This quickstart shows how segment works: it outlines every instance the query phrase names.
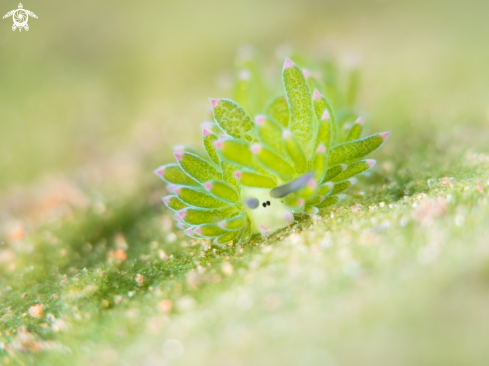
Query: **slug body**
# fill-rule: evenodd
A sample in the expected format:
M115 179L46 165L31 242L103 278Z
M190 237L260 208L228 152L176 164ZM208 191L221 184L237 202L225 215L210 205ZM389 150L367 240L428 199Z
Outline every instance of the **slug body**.
M293 213L281 200L270 197L270 189L259 188L243 187L241 193L244 202L243 206L250 219L252 225L251 230L252 234L272 232L288 226L294 221ZM257 199L259 204L256 208L250 208L246 201L250 199Z
M329 101L320 91L322 84L287 58L282 72L285 95L272 99L264 113L252 117L240 104L228 99L211 99L214 122L203 123L201 127L206 154L200 154L182 146L175 147L174 153L177 163L164 165L156 169L155 173L166 182L170 194L162 199L165 205L173 211L177 226L192 238L212 239L214 244L224 244L230 241L246 243L254 233L272 233L291 224L297 215L312 215L339 202L345 196L341 193L357 181L355 176L368 170L376 163L372 159L362 160L366 155L380 147L388 137L389 132L375 134L364 138L360 138L363 127L363 119L359 118L346 129L346 123L352 114L346 106L341 111L342 117L335 116ZM247 98L238 90L238 98L242 105L250 105L254 95L248 94ZM239 82L253 82L249 78L250 73L246 73L247 79Z

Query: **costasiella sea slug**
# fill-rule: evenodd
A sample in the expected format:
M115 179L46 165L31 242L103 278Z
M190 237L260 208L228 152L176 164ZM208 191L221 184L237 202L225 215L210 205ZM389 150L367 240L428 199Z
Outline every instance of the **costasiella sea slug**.
M311 76L310 72L302 69L289 59L286 59L282 71L284 95L272 99L263 113L252 117L241 105L231 99L210 99L214 122L206 122L201 125L205 155L179 145L174 148L176 163L163 165L154 172L167 183L167 189L171 194L163 197L164 204L171 210L179 228L190 237L198 239L211 239L213 244L246 243L254 233L272 233L293 223L297 217L314 214L337 203L344 197L343 192L357 181L356 177L376 164L374 160L364 159L366 155L379 148L389 136L389 132L378 133L362 138L363 119L359 118L346 129L345 117L335 116L331 103L321 89L325 84ZM245 73L240 82L251 83L249 73ZM248 84L246 90L253 90Z

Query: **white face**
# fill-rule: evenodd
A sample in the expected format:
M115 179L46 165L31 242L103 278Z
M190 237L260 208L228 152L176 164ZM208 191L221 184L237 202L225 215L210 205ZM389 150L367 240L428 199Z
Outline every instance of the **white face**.
M270 197L270 189L242 187L241 190L241 196L243 200L243 205L251 220L252 225L252 233L260 233L273 232L279 229L286 227L294 222L294 218L292 212L282 203L280 199L275 199ZM249 202L255 203L250 205ZM256 208L249 208L252 207L256 206Z

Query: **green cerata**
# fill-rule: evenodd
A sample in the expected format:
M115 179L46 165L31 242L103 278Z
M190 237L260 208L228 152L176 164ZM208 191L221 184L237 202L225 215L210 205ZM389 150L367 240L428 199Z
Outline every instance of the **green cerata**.
M300 216L312 215L341 201L345 190L357 181L355 177L371 168L376 162L363 157L382 146L390 132L379 133L361 138L363 118L357 118L353 110L355 87L355 72L351 72L345 92L341 92L331 63L325 62L315 70L303 69L286 57L282 72L283 92L275 94L267 88L255 61L245 59L239 71L233 99L210 99L214 121L201 124L205 153L179 145L174 148L176 163L163 165L155 170L156 174L166 182L170 195L163 197L164 204L171 210L179 228L188 236L197 239L210 239L214 245L229 243L247 243L252 235L272 233L291 224Z

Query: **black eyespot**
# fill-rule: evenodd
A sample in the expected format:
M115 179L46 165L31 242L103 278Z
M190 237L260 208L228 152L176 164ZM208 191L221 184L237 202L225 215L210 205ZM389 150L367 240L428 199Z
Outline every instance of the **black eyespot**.
M269 207L271 205L270 201L267 201L266 203Z
M263 207L266 207L267 205L264 201L262 204Z

